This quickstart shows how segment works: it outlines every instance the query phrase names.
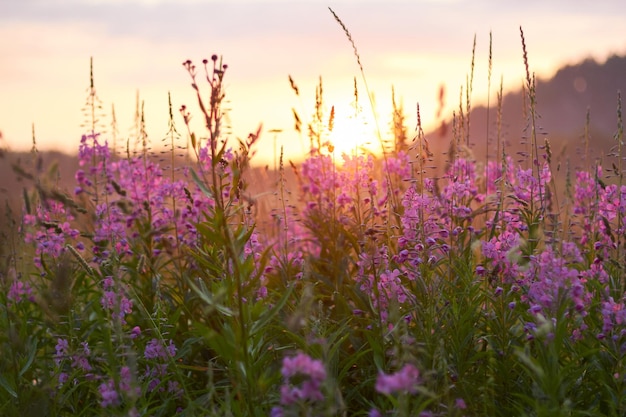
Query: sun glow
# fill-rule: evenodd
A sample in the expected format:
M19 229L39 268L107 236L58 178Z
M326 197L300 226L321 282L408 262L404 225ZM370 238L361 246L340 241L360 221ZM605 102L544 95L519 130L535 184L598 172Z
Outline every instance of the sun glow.
M354 108L335 110L332 129L329 136L330 142L332 146L332 152L337 158L344 154L353 155L367 152L380 153L380 144L376 120L372 114L361 110L355 112ZM379 126L381 126L381 121L379 120Z

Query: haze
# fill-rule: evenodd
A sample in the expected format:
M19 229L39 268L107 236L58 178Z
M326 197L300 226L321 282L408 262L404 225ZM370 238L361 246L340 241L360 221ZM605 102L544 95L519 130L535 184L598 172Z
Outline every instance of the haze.
M356 75L364 112L371 112L351 45L327 8L332 7L349 29L357 46L384 134L390 109L392 85L405 108L411 130L415 125L415 106L419 102L425 128L434 125L439 86L446 85L447 113L458 106L459 90L469 75L474 34L477 39L473 97L474 105L486 102L489 31L493 33L492 101L502 75L505 90L520 88L524 74L519 28L524 27L531 69L540 77L550 77L559 66L591 57L603 61L608 55L626 53L626 9L621 1L557 1L495 2L477 0L364 2L343 0L325 1L204 1L130 0L120 1L36 0L2 0L0 6L0 130L10 150L26 150L32 147L32 127L34 123L38 149L75 153L82 132L82 109L89 84L89 59L94 58L96 88L104 109L103 125L109 126L111 109L114 104L120 139L130 136L133 130L137 91L143 102L149 138L157 145L167 132L167 93L171 92L175 111L184 103L195 112L195 101L182 62L188 58L198 63L212 54L220 54L228 65L227 90L231 137L245 137L263 122L264 140L258 158L269 161L273 156L272 139L284 147L287 158L299 158L308 142L293 131L292 106L307 120L314 110L315 87L319 76L323 77L326 107L335 106L338 118L347 118L353 101L353 80ZM288 84L290 74L301 89L301 98L296 97ZM181 118L177 118L179 130L183 132ZM283 130L275 135L269 130Z

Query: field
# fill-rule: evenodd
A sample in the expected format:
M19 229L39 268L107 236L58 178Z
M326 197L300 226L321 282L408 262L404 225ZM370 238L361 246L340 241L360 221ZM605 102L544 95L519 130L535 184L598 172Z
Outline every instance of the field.
M98 100L93 78L87 98L85 134L78 145L79 166L73 190L59 189L53 176L23 169L20 174L32 187L24 192L22 212L7 211L10 228L2 233L0 276L0 416L19 416L622 416L626 414L626 224L622 105L618 93L614 150L599 163L588 159L580 170L556 168L550 143L538 135L535 85L521 31L528 125L524 162L513 157L500 130L502 119L493 120L491 151L478 159L471 150L470 100L461 103L452 126L454 136L445 155L433 155L419 121L415 135L407 132L403 110L395 107L391 141L379 136L381 152L377 155L359 151L338 158L332 151L333 112L325 112L321 85L310 122L297 115L296 122L310 140L310 152L299 166L278 158L278 169L259 181L260 169L251 167L260 132L237 142L222 135L224 84L229 69L216 54L200 63L183 62L198 97L197 106L170 109L170 128L161 160L152 157L141 134L122 151L114 149L99 129ZM189 122L192 116L204 121L205 132L193 132ZM429 168L435 158L445 162L436 173Z

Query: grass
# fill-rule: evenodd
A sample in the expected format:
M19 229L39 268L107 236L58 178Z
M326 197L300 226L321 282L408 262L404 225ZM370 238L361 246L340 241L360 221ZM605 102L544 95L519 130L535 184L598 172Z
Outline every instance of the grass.
M497 156L478 164L467 151L472 76L468 77L465 112L462 100L444 176L430 178L425 167L432 155L421 127L408 150L401 107L394 107L395 143L385 147L384 158L362 153L335 160L323 140L333 120L322 114L322 86L320 81L314 119L309 127L312 150L301 166L292 168L298 181L291 183L281 154L276 187L252 191L250 163L260 132L232 144L222 133L224 82L228 68L217 55L198 66L188 60L183 64L197 93L197 110L179 109L188 133L179 135L170 101L170 128L165 141L170 156L160 163L150 156L140 127L137 140L144 152L117 154L98 131L99 106L92 75L86 110L86 132L79 145L80 164L73 193L58 189L39 172L26 173L32 180L21 215L9 212L11 227L4 232L0 278L0 414L8 416L338 416L557 416L620 416L626 414L625 377L626 316L623 247L626 186L622 185L622 140L621 100L618 106L615 162L609 179L599 165L569 175L569 192L557 189L551 173L550 145L539 147L533 127L528 166L521 166L505 153L498 116ZM531 127L536 96L521 32ZM193 132L188 123L193 112L204 118L206 132ZM258 209L264 191L274 195L271 211ZM363 73L353 38L337 15L332 13L348 37ZM178 163L180 150L194 157Z

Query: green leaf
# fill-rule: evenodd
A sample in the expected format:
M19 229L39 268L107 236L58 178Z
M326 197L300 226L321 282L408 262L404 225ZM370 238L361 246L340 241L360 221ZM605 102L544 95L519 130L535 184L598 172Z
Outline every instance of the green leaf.
M518 358L525 366L525 368L529 374L535 377L539 380L544 377L545 373L538 361L530 356L527 352L519 348L515 349L515 354Z
M293 291L294 286L292 285L287 287L287 291L283 295L277 304L273 308L262 314L259 320L255 321L250 330L249 336L252 336L258 332L264 329L267 324L285 305Z
M233 317L234 315L232 310L216 301L214 295L206 288L205 283L201 281L202 288L200 288L189 278L188 283L192 289L200 298L205 304L214 309L218 311L222 314L229 317Z
M213 194L209 188L207 188L204 182L198 175L194 169L190 169L191 174L193 179L195 183L205 195L211 198L214 198Z
M38 341L35 337L34 339L30 339L28 345L28 358L26 362L22 368L19 373L19 376L22 377L28 370L32 364L34 360L37 351Z
M17 399L18 397L17 393L16 392L13 387L11 387L9 383L5 378L4 376L0 374L0 386L1 386L13 397Z

